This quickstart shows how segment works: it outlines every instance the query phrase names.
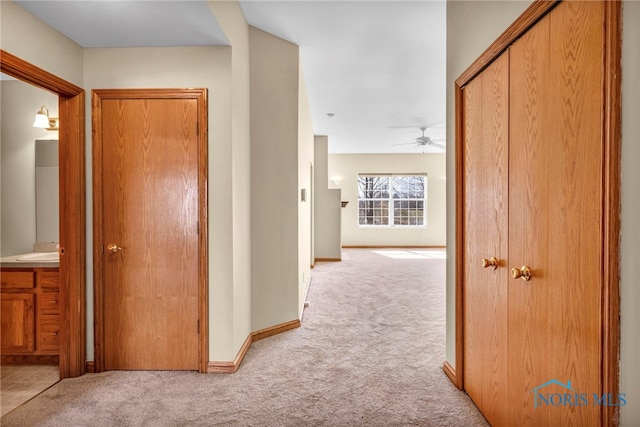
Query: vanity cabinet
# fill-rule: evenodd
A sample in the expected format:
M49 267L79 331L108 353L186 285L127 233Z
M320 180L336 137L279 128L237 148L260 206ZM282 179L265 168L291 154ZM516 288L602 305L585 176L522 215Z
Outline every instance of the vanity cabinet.
M1 278L1 304L0 308L1 326L1 344L0 351L3 356L16 355L35 356L58 355L59 349L60 312L59 307L59 268L23 268L7 269L3 268L0 274Z

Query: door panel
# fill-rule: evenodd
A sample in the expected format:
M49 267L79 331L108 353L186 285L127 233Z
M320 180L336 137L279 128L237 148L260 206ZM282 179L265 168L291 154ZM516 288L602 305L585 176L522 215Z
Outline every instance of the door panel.
M17 293L3 293L1 297L0 311L1 315L1 343L0 347L3 353L32 353L35 349L34 298L35 294Z
M551 44L550 59L553 64L550 79L551 92L554 98L550 105L550 113L557 124L549 131L556 137L547 141L547 150L553 154L549 169L550 182L549 233L554 239L553 249L546 251L549 258L549 312L555 346L550 364L552 375L570 379L576 392L602 395L601 382L601 312L603 257L602 219L603 199L603 173L602 118L604 101L602 93L603 65L602 3L598 2L562 2L551 16L550 26ZM590 405L554 412L550 419L552 423L566 425L595 426L600 424L599 413L601 406L595 405L592 398Z
M546 425L548 407L534 408L534 397L531 390L554 377L550 370L549 363L554 338L549 335L553 325L549 316L549 275L548 254L551 242L558 243L556 239L550 239L548 218L550 198L549 172L555 153L549 149L554 138L550 128L552 117L548 103L551 99L549 83L549 16L547 16L510 47L511 68L510 83L513 96L511 100L509 203L509 260L508 269L521 267L525 265L532 269L533 278L529 281L509 278L509 335L508 356L509 399L507 405L510 425Z
M103 213L104 279L104 369L198 369L198 265L198 166L197 99L102 99L101 104ZM116 244L115 253L107 249L108 244Z
M506 396L507 384L504 373L507 363L507 354L503 350L507 344L507 277L504 273L506 267L508 216L508 123L509 117L508 52L464 88L464 153L465 173L464 177L465 207L464 215L466 240L464 253L465 269L464 310L465 332L465 387L470 396L482 410L487 420L494 425L505 424L503 407ZM482 267L481 260L495 257L498 261L498 268Z
M585 2L563 2L511 47L511 90L518 96L511 99L509 267L530 266L533 278L527 282L511 278L509 288L509 390L510 425L599 425L599 406L593 404L592 395L600 392L600 337L601 253L601 185L601 90L601 76L602 41L593 35L600 32L600 4ZM588 404L568 405L542 405L534 408L535 388L551 380L572 384L570 394L587 393ZM557 393L564 394L568 391L559 385L551 385L540 391L543 395Z

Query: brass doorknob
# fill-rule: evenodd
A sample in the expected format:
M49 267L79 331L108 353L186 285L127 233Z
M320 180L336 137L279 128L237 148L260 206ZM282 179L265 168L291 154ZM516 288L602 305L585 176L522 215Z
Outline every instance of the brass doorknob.
M511 271L511 276L515 279L521 278L521 279L525 281L529 281L531 279L532 275L531 269L527 266L523 266L520 268L512 268Z
M114 254L123 249L124 248L120 247L113 243L107 245L107 251Z
M486 268L489 267L494 270L497 269L498 265L498 260L494 257L489 258L491 259L486 259L484 258L481 260L482 268Z

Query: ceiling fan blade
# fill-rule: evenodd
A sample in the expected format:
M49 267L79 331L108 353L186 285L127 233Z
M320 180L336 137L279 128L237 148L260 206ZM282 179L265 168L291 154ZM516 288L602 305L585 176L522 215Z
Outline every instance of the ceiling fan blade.
M418 144L415 142L411 142L409 143L404 143L396 144L392 144L392 146L410 145Z
M431 146L442 149L446 149L446 145L437 143L431 143L433 144L428 144Z

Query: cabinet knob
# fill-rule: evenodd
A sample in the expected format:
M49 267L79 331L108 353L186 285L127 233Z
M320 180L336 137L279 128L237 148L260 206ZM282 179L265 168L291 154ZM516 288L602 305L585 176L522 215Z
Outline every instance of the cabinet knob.
M492 257L488 259L483 258L481 261L482 268L486 268L490 267L492 269L497 269L498 265L498 260L494 257Z
M529 281L531 279L532 275L531 269L527 266L523 266L520 268L512 268L511 271L511 276L515 279L521 278L521 279L525 281Z

